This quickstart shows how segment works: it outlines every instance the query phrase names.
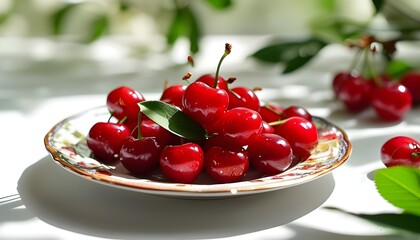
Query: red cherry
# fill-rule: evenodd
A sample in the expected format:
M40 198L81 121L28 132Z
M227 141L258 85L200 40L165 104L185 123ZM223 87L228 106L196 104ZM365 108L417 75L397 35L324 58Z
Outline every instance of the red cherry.
M419 104L420 102L420 71L411 71L402 76L401 81L400 83L406 87L411 94L413 99L413 104Z
M312 121L312 116L305 108L297 106L291 106L287 108L280 114L280 119L284 120L290 117L302 117L310 121Z
M179 84L174 85L170 86L164 90L160 99L160 101L168 103L178 107L178 108L182 109L182 98L186 88L188 87L185 85Z
M161 153L160 158L160 168L164 176L172 182L185 183L191 183L199 176L202 171L204 163L204 154L200 146L194 143L187 143L180 145L174 145L166 146Z
M371 97L371 104L380 118L387 121L397 121L403 118L406 112L407 112L411 109L412 99L411 95L404 85L396 84L394 85L387 85L373 89Z
M263 129L261 133L274 133L275 131L274 127L268 124L267 122L263 121L262 123Z
M336 97L337 95L338 97L339 88L340 90L341 86L345 81L358 77L358 74L353 73L349 72L343 72L345 71L336 73L333 79L332 83L332 87Z
M134 174L139 175L148 174L158 167L159 163L159 158L161 150L162 149L154 137L142 137L141 139L137 139L133 137L130 137L123 141L119 154L122 165L129 171Z
M167 145L173 144L178 142L179 137L170 132L150 119L143 119L145 120L141 120L140 126L142 127L140 129L142 137L154 137L159 144L159 145L163 147ZM131 134L134 138L138 138L138 130L137 125Z
M201 82L192 82L187 88L183 96L183 111L195 120L203 125L210 124L214 122L222 116L226 111L228 107L229 103L229 99L228 95L226 91L221 89L213 88Z
M316 128L314 124L306 119L301 117L292 117L285 120L279 125L275 127L275 133L285 138L290 145L292 149L294 156L298 162L304 161L308 159L317 146L318 142L318 133Z
M228 91L229 97L229 105L228 109L231 109L237 107L243 107L251 109L258 112L260 109L260 102L258 97L253 90L250 89L245 87L240 86L231 89Z
M127 121L137 121L138 116L140 109L137 103L144 101L145 99L140 93L129 87L125 86L121 86L113 90L108 94L106 104L108 109L112 114L116 118L120 120L127 117Z
M89 131L87 138L87 145L90 149L94 155L96 159L105 163L111 163L118 160L118 155L123 141L130 136L130 131L125 125L116 123L104 122L98 122L93 125Z
M268 174L277 174L283 172L289 168L292 163L293 157L293 153L290 144L282 137L276 134L262 134L248 146L247 151L252 166L259 171Z
M201 82L211 87L214 87L215 77L215 76L210 74L207 74L203 75L196 80L196 82ZM217 83L216 88L226 90L224 91L228 91L228 86L227 82L223 77L219 76L218 79Z
M266 103L261 107L259 112L261 116L264 121L269 123L274 122L276 122L280 120L280 115L284 110L283 108L273 103Z
M218 146L214 146L207 149L205 155L205 159L204 164L206 173L214 180L220 183L225 183L234 182L240 180L245 174L248 170L249 166L249 162L248 157L245 150L241 149L235 150L231 150L227 148Z
M345 107L352 112L359 112L365 109L369 106L370 93L373 86L365 79L361 77L352 78L342 83L340 88L339 88L337 97L340 101L344 103Z
M397 136L392 138L385 142L381 148L380 153L381 159L384 164L388 167L396 166L401 165L409 166L420 167L420 143L416 140L412 138L405 136Z
M245 146L252 142L262 131L263 128L262 123L262 119L258 112L247 108L238 107L227 111L218 121L220 141L221 140L224 146L236 147L240 147Z

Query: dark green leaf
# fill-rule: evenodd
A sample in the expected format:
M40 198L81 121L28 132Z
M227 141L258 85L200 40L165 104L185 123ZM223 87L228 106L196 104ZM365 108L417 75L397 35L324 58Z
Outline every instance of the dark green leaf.
M94 19L91 26L91 32L87 40L89 42L95 41L96 40L105 34L109 27L109 21L106 15L100 15Z
M231 6L232 5L232 1L230 0L207 0L208 4L212 6L215 9L220 10L225 9Z
M388 63L385 70L387 74L393 78L394 79L398 79L404 74L413 69L409 64L402 60L392 60L392 61Z
M376 186L378 191L382 196L385 199L395 206L402 209L407 212L420 216L420 169L411 167L400 166L382 169L377 171L374 178Z
M312 55L316 55L326 44L325 42L319 39L315 38L305 39L307 40L298 41L294 41L286 42L270 45L259 50L252 55L256 59L266 62L276 63L281 62L286 62L299 57L306 57Z
M199 124L187 115L178 109L171 105L160 101L145 101L139 103L140 108L142 113L143 113L159 125L163 127L169 131L181 137L192 140L205 140L207 136L205 129Z
M357 214L348 212L340 209L334 208L327 208L333 210L337 210L341 212L367 220L386 226L403 230L409 231L415 233L420 233L419 223L420 221L420 216L415 215L407 213L396 214L394 213L372 214L373 215L367 214Z
M385 0L372 0L372 2L374 6L377 13L381 11L384 1Z
M183 18L183 14L181 10L179 9L177 9L174 17L168 31L166 35L167 41L169 45L173 45L179 37L185 35L185 29L186 31L185 24Z
M300 57L300 56L285 62L285 68L283 71L284 74L290 73L298 69L303 66L311 60L315 55L307 55L309 56Z
M190 51L193 53L197 53L199 50L199 41L201 37L201 33L199 25L197 19L194 14L191 10L190 8L186 8L185 11L185 15L187 19L186 21L189 23L189 32L188 36L190 43Z
M68 2L52 14L51 18L52 28L52 32L54 35L58 35L62 33L62 27L64 23L65 18L69 12L81 3L75 2L76 3L70 2Z

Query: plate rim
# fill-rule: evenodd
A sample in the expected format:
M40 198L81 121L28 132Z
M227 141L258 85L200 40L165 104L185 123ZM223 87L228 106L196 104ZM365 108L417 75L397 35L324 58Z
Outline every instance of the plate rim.
M57 149L50 144L53 134L63 127L65 123L78 118L90 112L104 108L106 106L98 106L72 115L65 118L54 125L47 133L44 138L44 144L46 149L49 153L54 161L65 169L75 174L102 184L134 191L165 196L201 198L199 197L219 197L245 195L270 191L291 187L309 182L327 174L343 164L349 159L353 147L348 135L343 129L325 118L314 116L313 117L322 121L334 128L342 134L342 141L346 142L347 148L342 157L328 167L314 173L301 178L284 181L277 181L263 182L267 178L272 178L276 176L266 176L261 178L231 183L217 183L209 185L192 183L190 184L178 183L160 182L147 179L129 179L118 176L110 176L105 174L97 173L92 174L82 170L63 159ZM235 187L239 183L248 183L244 186ZM212 186L211 188L203 190L205 186ZM156 183L156 186L149 183Z

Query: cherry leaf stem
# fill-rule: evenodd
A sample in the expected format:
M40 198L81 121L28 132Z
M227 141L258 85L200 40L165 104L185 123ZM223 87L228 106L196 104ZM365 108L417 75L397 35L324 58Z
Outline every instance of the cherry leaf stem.
M216 71L215 78L213 86L213 88L216 88L217 86L219 75L220 68L223 61L225 57L231 53L232 45L228 43L226 43L225 46L225 51L220 60L219 61Z
M381 87L383 85L381 80L379 77L379 73L376 68L375 65L376 67L375 54L376 51L375 48L369 51L365 52L366 64L368 70L370 75L374 82L377 87Z

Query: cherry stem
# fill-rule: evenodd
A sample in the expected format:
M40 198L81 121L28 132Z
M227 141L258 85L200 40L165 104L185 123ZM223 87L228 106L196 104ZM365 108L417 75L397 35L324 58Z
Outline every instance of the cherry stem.
M375 65L371 63L375 62L375 59L376 47L374 46L366 53L366 62L369 73L374 81L376 86L380 87L383 85L380 78L379 77L377 69L374 67L372 66ZM373 57L373 59L372 60L368 57Z
M262 91L262 87L257 86L253 88L252 91L256 92L257 91Z
M280 120L268 123L270 126L277 126L282 124L288 120L286 119L282 120Z
M188 63L193 67L195 66L194 60L192 56L190 54L187 58Z
M359 65L361 55L363 54L363 48L359 48L355 55L354 56L350 65L350 68L348 72L352 72L355 68L356 70L358 63Z
M110 115L107 121L109 123L111 120L114 114L114 112L110 112Z
M223 61L225 57L231 53L232 45L228 43L226 43L225 46L225 51L218 64L216 71L215 78L213 86L213 88L216 88L217 86L219 75L220 68Z
M118 124L121 124L125 122L128 118L126 115L125 117L118 121Z
M183 77L182 80L187 82L189 85L189 81L187 81L191 78L192 74L191 72L187 72Z

